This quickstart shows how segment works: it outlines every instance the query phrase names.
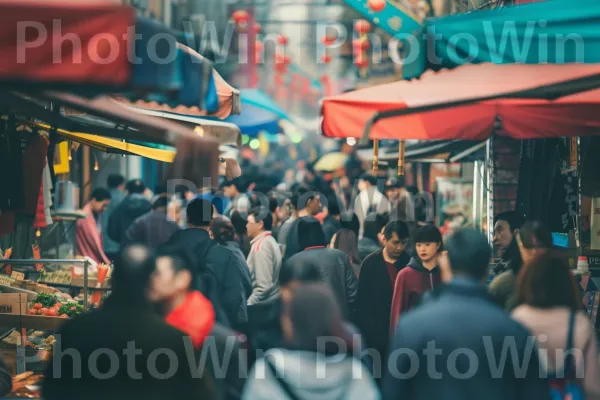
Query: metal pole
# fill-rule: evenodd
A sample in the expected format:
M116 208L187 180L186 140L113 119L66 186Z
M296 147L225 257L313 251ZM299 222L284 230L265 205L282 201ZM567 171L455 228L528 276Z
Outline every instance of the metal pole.
M78 259L17 259L0 259L1 264L7 263L13 265L25 265L46 264L81 264L90 263L86 260Z
M480 182L481 176L479 168L479 162L474 160L473 190L472 210L473 226L481 230L481 220L479 212L480 204L480 186L483 184Z
M492 243L493 239L493 232L494 210L494 195L493 191L494 183L494 175L493 142L493 136L487 140L486 149L486 168L487 202L487 234L489 242Z
M581 156L580 150L581 144L580 145L581 138L577 136L577 167L578 189L578 207L576 220L577 226L575 227L577 236L576 235L577 247L578 247L577 252L578 255L583 255L582 230L581 228L582 224L582 179Z
M84 295L84 311L88 311L89 307L88 300L88 291L89 287L88 280L88 268L90 264L88 260L84 260L84 283L83 287Z

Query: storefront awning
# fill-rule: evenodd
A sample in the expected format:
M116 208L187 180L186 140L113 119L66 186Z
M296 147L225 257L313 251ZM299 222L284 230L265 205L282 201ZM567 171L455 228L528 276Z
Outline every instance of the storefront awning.
M473 141L450 140L446 141L420 141L413 143L407 143L405 149L405 162L414 163L445 163L468 162L485 159L485 142ZM398 145L392 146L381 146L379 150L378 159L381 163L396 162L399 158ZM373 161L373 149L360 149L357 153L360 158L364 161Z
M352 137L360 139L367 130L371 139L467 140L485 140L499 121L502 128L498 133L521 139L595 135L600 132L600 114L597 110L600 103L600 90L587 90L598 88L597 79L590 79L600 75L600 64L532 65L505 65L482 64L463 66L450 71L428 72L419 80L397 82L355 91L324 99L322 105L322 131L325 136L343 138Z

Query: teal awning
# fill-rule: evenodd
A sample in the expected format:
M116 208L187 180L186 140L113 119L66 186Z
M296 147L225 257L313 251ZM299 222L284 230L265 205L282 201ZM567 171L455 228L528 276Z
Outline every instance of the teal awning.
M519 63L528 64L561 63L600 63L600 2L596 0L548 0L546 1L486 11L480 11L434 19L427 20L411 51L410 62L403 67L404 78L409 79L420 76L426 69L438 70L444 68L453 68L464 64L490 62L498 64Z

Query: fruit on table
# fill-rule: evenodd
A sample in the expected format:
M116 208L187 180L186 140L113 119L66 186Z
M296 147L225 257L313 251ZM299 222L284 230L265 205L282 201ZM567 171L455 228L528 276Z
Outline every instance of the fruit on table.
M41 303L36 303L33 305L33 309L37 310L42 308L43 307Z

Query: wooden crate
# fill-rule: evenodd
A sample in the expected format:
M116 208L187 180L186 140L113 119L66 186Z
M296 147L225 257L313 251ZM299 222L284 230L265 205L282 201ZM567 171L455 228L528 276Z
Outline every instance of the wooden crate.
M0 293L0 314L21 315L27 314L28 309L27 300L27 295L19 293Z

